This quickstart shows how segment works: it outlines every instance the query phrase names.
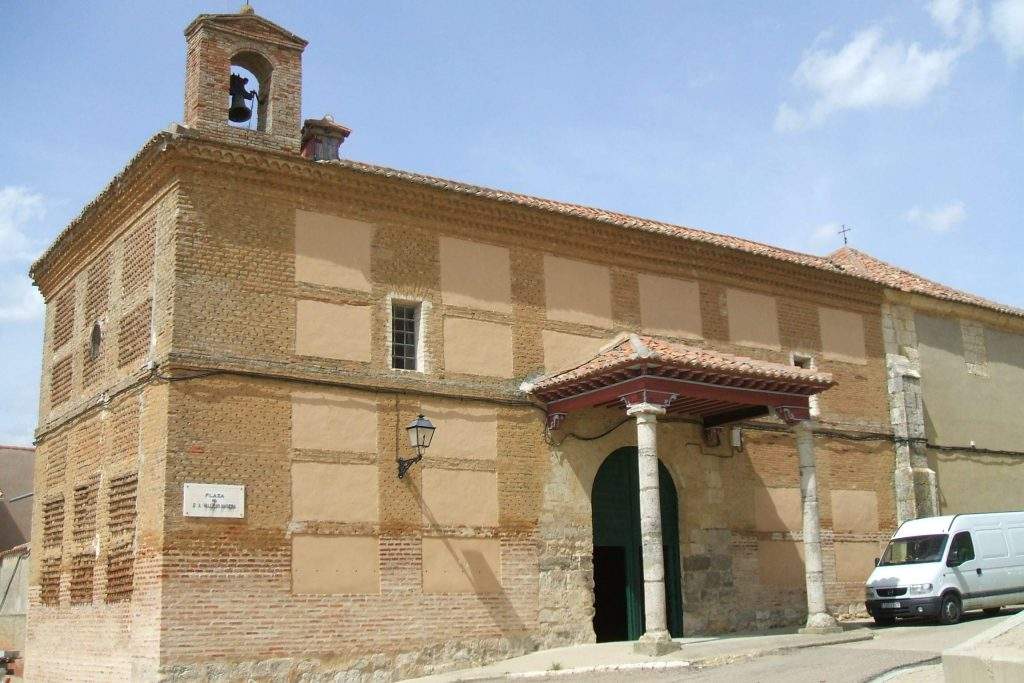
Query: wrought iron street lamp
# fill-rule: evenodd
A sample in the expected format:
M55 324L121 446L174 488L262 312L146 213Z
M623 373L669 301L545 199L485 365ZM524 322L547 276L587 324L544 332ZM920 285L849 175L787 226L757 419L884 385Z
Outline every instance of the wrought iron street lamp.
M414 458L406 458L396 457L398 468L398 477L402 479L411 467L422 459L424 451L430 446L435 428L429 420L421 414L406 427L410 445L416 454Z

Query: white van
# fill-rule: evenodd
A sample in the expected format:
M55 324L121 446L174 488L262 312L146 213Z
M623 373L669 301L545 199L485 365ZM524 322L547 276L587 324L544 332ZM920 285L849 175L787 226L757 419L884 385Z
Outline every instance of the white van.
M964 611L978 609L994 614L1003 606L1024 603L1024 512L968 514L917 519L905 522L894 534L866 584L866 608L878 625L892 625L897 618L925 617L936 618L943 624L957 623Z

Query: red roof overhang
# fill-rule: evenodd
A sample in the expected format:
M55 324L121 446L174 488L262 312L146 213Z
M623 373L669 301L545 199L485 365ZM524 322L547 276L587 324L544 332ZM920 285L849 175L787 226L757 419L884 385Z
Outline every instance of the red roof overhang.
M668 343L657 339L632 335L602 352L586 363L570 370L543 378L529 388L530 393L545 403L550 417L590 407L627 406L645 402L660 405L669 413L697 416L708 427L767 414L773 411L789 423L809 419L809 397L835 385L829 375L795 367L729 355L700 348Z

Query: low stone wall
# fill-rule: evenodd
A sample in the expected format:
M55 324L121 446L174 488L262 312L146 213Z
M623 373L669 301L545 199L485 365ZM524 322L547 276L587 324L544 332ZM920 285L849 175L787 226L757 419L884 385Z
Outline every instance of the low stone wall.
M1009 683L1024 680L1024 610L1014 616L959 645L943 652L942 661L945 680L951 683Z
M307 683L344 681L348 683L385 683L480 666L530 653L537 649L537 644L531 637L514 638L471 639L447 641L410 652L368 654L357 658L337 661L298 657L283 657L231 662L219 661L164 665L160 671L159 680L166 683L186 683L231 680L300 681Z

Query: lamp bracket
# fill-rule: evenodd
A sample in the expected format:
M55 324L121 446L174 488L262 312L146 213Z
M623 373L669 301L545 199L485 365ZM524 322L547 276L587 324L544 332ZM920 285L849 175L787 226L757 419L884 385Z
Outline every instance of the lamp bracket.
M398 478L402 479L413 465L422 460L422 453L418 453L414 458L395 458L398 466Z

